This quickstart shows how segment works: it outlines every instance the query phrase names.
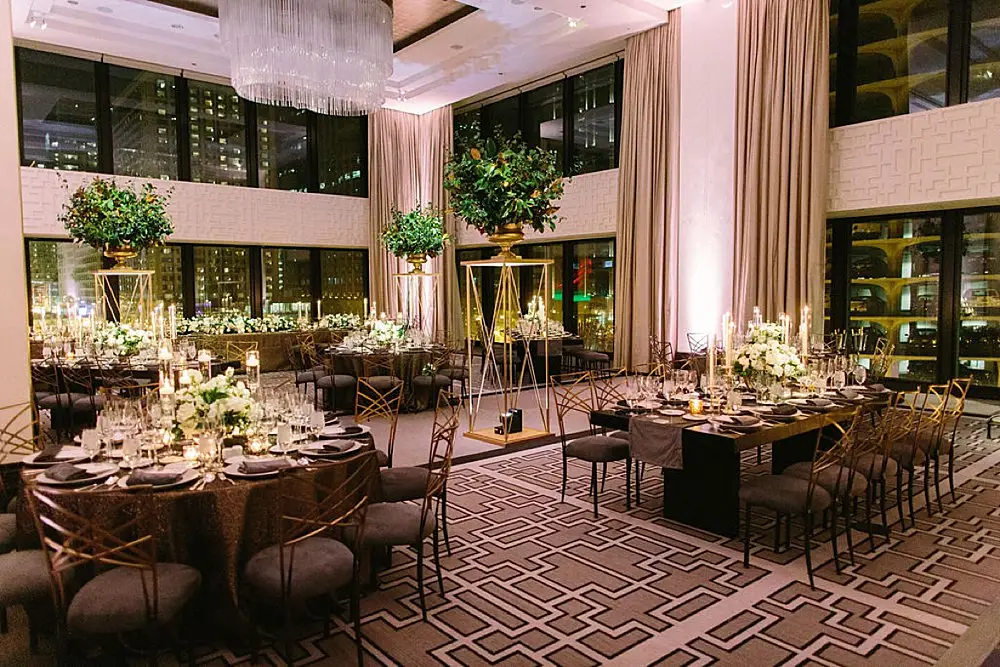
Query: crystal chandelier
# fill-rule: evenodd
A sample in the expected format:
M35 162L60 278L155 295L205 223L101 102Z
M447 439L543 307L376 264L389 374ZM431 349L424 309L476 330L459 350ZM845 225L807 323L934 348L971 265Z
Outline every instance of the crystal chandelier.
M240 96L261 103L307 109L320 113L345 116L367 114L381 107L385 99L384 89L393 67L392 20L392 0L221 0L219 8L220 32L223 47L230 59L232 84Z

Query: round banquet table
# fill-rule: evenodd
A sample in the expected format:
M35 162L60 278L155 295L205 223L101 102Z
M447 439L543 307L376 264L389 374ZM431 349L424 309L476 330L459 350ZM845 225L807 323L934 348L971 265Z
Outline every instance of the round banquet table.
M430 387L420 387L415 385L413 380L422 373L425 366L432 363L444 353L445 348L438 346L408 348L392 353L394 368L394 374L402 380L404 385L404 405L408 409L417 411L427 409L432 403L433 394ZM365 359L371 357L385 358L387 352L366 352L332 347L327 350L327 354L331 360L333 369L336 374L350 375L356 378L365 376Z
M183 563L198 569L202 575L201 600L211 601L211 617L221 619L220 625L241 632L246 620L239 608L239 585L243 566L252 555L264 548L277 544L279 540L280 484L276 476L257 480L226 478L232 482L218 479L197 490L186 487L176 490L150 491L154 500L153 527L144 529L156 537L161 561ZM75 491L70 488L42 487L54 494L61 506L78 515L90 519L114 515L114 509L133 492L113 486L106 490ZM22 547L38 543L36 531L23 496L18 503L18 522ZM41 468L22 470L22 480L27 485ZM377 473L373 482L373 502L380 496ZM370 442L359 451L375 449ZM350 466L343 466L345 480ZM333 463L349 459L343 458L328 461ZM314 461L315 466L327 461Z

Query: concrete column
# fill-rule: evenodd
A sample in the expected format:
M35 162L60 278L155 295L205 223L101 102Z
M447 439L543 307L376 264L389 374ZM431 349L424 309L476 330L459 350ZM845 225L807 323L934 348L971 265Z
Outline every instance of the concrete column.
M14 50L11 17L11 0L0 0L0 200L3 204L0 222L0 303L0 407L29 401L30 394L29 348L28 339L28 310L22 225L22 210L19 166L20 160L14 65ZM0 420L6 420L9 416L0 414Z

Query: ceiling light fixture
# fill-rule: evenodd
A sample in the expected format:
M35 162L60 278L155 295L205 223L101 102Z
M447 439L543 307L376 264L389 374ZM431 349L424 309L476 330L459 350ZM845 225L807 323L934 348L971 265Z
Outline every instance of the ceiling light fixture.
M571 17L567 19L567 23L569 27L569 28L574 29L578 27L579 25L579 20Z
M261 103L307 109L321 113L346 116L367 114L381 107L385 99L385 86L393 68L392 22L392 0L315 0L292 3L281 0L221 0L219 7L220 34L223 47L230 59L232 83L242 97Z

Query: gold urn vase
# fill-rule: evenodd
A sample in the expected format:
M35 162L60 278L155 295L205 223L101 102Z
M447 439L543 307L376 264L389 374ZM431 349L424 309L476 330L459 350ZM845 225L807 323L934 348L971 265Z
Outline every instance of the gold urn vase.
M511 251L512 247L524 240L523 224L516 222L502 224L497 231L498 232L488 236L489 241L499 246L502 251L493 258L506 260L513 259L521 259Z
M412 266L411 273L414 274L424 274L424 264L427 262L428 258L426 253L411 253L406 256L406 261Z
M106 257L113 259L116 263L114 268L126 268L124 262L137 256L139 252L132 246L124 245L126 246L105 246L103 253Z

